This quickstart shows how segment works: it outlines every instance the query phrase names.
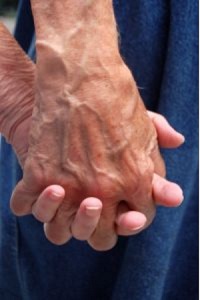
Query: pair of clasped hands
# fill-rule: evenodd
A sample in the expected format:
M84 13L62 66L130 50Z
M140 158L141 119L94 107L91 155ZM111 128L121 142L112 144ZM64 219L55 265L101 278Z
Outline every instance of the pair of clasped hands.
M165 166L160 154L158 145L165 148L176 148L184 142L184 137L173 129L161 115L146 111L132 76L118 53L110 63L104 52L97 53L97 61L87 53L79 63L57 49L44 42L37 41L37 62L35 66L24 53L2 23L0 29L0 105L4 108L0 116L0 129L2 133L13 146L23 170L23 178L16 187L11 197L11 209L18 216L32 215L44 225L44 232L48 240L57 245L62 245L73 237L80 240L88 241L92 248L101 251L110 249L115 246L118 236L131 236L140 232L149 226L154 218L157 205L172 207L180 205L183 199L183 193L178 185L165 179ZM73 69L73 64L77 69Z

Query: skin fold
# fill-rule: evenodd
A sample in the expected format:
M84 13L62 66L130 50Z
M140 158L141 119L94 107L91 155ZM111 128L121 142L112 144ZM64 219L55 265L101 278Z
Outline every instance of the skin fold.
M20 158L22 165L25 161L24 178L14 195L12 206L14 211L19 215L29 213L33 204L45 188L53 184L61 185L64 189L66 194L52 222L45 227L47 237L58 244L65 242L71 235L66 229L80 206L82 199L93 196L102 200L103 206L102 215L95 232L90 239L90 243L94 248L103 249L112 247L116 241L115 221L118 207L122 200L132 209L143 213L148 218L147 226L151 221L155 212L155 207L152 198L152 179L155 166L158 174L164 175L164 169L162 160L158 151L156 131L142 103L135 84L129 71L121 60L111 66L103 65L103 61L98 60L98 67L93 65L81 74L81 79L74 80L69 85L67 62L51 47L39 43L41 65L36 72L36 100L33 104L34 76L34 67L27 58L26 68L20 68L16 74L8 74L16 77L28 71L30 65L30 76L22 76L22 90L30 97L19 97L18 101L27 105L29 113L34 109L29 142L29 150L27 158L28 145L23 142L28 136L30 125L30 116L26 115L20 110L19 120L8 126L7 133L7 138L13 145ZM13 100L12 97L7 97L5 113ZM5 62L9 65L12 71L11 60L6 58ZM6 114L0 118L6 120ZM50 237L56 233L56 239ZM18 136L17 131L24 132ZM53 76L51 70L55 70ZM40 79L47 77L45 81ZM118 76L114 76L117 71ZM10 44L12 48L14 44Z

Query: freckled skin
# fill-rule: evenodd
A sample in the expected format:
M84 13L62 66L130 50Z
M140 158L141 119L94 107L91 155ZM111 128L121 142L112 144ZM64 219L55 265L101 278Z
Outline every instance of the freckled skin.
M75 2L69 1L54 1L53 6L60 16L58 25L51 13L51 5L47 6L40 1L33 0L32 5L36 24L37 40L37 59L35 101L29 140L29 149L24 168L23 185L32 196L25 202L20 200L20 190L17 186L12 204L18 214L25 214L29 212L33 203L44 188L52 184L58 184L64 187L66 191L66 196L55 218L55 228L62 229L77 210L82 200L87 197L96 197L101 199L103 203L103 212L98 226L90 241L94 248L109 248L116 242L115 223L117 206L122 200L126 201L130 208L144 213L147 217L149 226L154 216L155 208L151 195L152 189L153 163L151 156L157 148L156 132L149 118L131 74L121 58L118 50L116 26L113 15L111 1L95 1L85 2L79 6ZM51 237L56 243L61 244L67 241L58 235ZM66 22L65 4L67 9L73 7L70 17ZM155 154L163 167L158 149ZM44 22L49 22L50 26L43 27ZM99 16L98 22L94 20L94 16Z

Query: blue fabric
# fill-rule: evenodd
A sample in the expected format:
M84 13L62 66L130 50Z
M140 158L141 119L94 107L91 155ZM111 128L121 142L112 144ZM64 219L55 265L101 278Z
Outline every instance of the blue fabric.
M63 246L57 247L50 244L44 237L41 224L32 217L16 218L9 211L9 200L12 188L21 176L21 171L9 146L2 139L0 149L0 299L5 300L17 299L34 300L53 299L86 300L90 299L101 300L169 300L198 299L198 139L198 103L198 76L197 72L198 60L198 38L197 34L198 4L196 0L133 0L114 0L116 15L121 36L121 52L127 64L133 72L145 103L150 110L158 111L165 115L172 125L186 136L186 143L180 150L162 151L168 167L168 178L177 182L184 188L185 200L182 206L175 209L159 208L156 219L150 228L137 236L129 238L120 238L118 244L113 250L103 253L95 252L85 243L74 240ZM16 32L16 37L27 52L32 42L34 30L30 15L29 1L21 1L19 16Z

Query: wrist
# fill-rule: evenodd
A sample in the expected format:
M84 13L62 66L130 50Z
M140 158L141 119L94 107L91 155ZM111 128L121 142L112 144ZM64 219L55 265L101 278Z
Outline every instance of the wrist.
M40 51L37 64L37 87L41 96L39 100L48 104L49 106L47 99L56 99L63 96L66 98L68 93L71 96L79 94L80 100L86 91L88 95L88 100L90 98L94 100L98 94L103 94L102 90L106 89L105 94L110 88L111 94L113 86L124 89L127 86L132 89L134 84L132 75L130 71L123 61L119 53L114 54L111 56L100 53L95 54L89 51L83 49L81 59L74 57L68 60L65 55L59 53L54 48L43 43L38 44ZM89 97L89 96L94 91L94 96ZM52 104L55 101L51 101Z

